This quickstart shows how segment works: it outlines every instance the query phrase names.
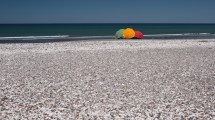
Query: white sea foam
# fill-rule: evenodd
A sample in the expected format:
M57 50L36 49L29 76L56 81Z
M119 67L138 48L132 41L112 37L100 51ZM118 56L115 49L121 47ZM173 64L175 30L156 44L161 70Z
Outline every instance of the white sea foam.
M181 36L194 35L198 36L199 35L212 35L209 33L184 33L180 34L158 34L144 35L145 36Z
M26 36L12 37L0 37L0 40L16 40L19 39L17 40L22 39L50 39L63 38L67 38L70 36L68 35L58 35L54 36Z
M75 37L71 37L68 35L60 35L58 36L27 36L11 37L0 37L0 40L36 40L51 39L66 39L77 40L81 39L79 40L84 39L113 39L116 37L112 36L85 36Z
M146 36L174 36L183 35L181 34L154 34L150 35L143 35Z

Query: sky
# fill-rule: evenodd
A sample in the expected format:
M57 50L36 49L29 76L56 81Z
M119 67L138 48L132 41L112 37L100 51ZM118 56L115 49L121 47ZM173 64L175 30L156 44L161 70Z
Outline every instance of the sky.
M215 23L215 0L0 0L0 23L62 23Z

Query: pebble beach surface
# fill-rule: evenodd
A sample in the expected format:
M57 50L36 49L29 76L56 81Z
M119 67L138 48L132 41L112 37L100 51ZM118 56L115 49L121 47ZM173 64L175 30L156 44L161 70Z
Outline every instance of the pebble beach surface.
M53 43L48 43L4 44L0 44L0 119L3 120L19 119L23 120L32 119L47 120L51 119L62 120L66 119L71 120L79 119L84 120L157 120L171 120L175 119L179 120L183 119L196 120L194 119L209 120L215 120L215 39L196 40L113 40L83 41L77 41Z

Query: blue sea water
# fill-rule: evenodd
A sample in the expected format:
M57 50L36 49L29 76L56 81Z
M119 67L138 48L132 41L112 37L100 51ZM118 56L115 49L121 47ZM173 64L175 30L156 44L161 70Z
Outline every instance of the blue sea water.
M11 38L27 38L34 37L35 39L39 39L43 37L46 38L53 38L58 37L56 38L73 37L94 36L114 36L117 30L122 28L126 28L130 27L136 30L142 31L145 35L153 36L160 35L172 35L176 34L185 35L190 34L194 36L200 34L204 35L208 35L215 34L215 24L129 24L123 23L125 24L0 24L0 39Z

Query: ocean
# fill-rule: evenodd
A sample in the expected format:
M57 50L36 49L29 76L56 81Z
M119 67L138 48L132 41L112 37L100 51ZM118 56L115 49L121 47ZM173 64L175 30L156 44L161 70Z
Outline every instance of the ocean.
M35 39L50 38L65 38L94 37L92 36L97 37L97 36L104 37L113 37L118 29L126 28L130 27L136 30L142 31L145 36L155 36L159 35L163 36L168 35L182 35L180 36L188 35L197 36L201 35L206 36L204 35L210 36L215 34L215 24L0 24L0 40L3 39L22 39L26 38L31 39L31 38Z

